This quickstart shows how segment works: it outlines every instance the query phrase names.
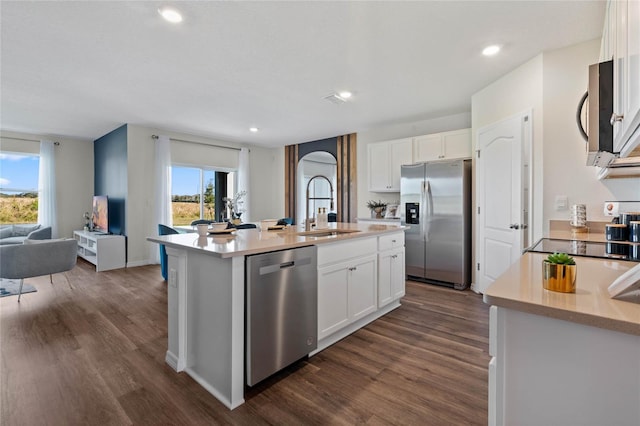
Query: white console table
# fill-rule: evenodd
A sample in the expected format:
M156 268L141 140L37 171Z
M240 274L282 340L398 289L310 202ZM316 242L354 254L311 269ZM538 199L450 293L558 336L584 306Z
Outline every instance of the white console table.
M78 256L95 265L97 272L120 268L124 268L126 264L125 255L125 237L121 235L105 235L83 230L74 231L74 237L78 243Z

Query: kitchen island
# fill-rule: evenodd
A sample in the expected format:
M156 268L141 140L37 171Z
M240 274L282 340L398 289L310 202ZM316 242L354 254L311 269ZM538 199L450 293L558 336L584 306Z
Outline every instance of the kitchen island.
M219 234L201 237L196 234L180 234L147 238L150 241L165 245L168 256L168 347L165 361L177 371L185 371L231 410L244 402L245 378L245 261L247 256L308 246L317 246L318 300L318 339L316 353L370 322L400 306L399 299L404 293L404 230L396 226L343 223L332 223L330 229L307 232L297 227L272 231L252 229L237 230L230 234Z
M483 300L491 305L490 320L489 415L489 425L517 424L522 425L640 425L640 296L637 292L618 299L610 299L607 288L614 280L637 263L625 261L575 257L577 268L576 293L560 293L544 290L542 286L542 262L546 254L526 253L487 289Z

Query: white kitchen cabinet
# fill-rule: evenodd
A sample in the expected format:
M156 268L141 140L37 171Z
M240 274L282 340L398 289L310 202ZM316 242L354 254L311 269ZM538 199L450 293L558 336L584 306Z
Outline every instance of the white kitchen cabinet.
M370 238L361 238L331 244L319 245L317 251L318 275L318 340L332 334L377 309L377 237Z
M374 192L400 192L400 173L401 165L406 164L411 164L413 161L413 145L412 138L406 138L391 141L372 143L368 145L368 173L369 191Z
M120 268L124 268L126 263L125 256L125 240L124 236L118 235L102 235L87 231L74 231L74 237L78 243L78 256L86 260L95 265L97 272Z
M608 18L605 23L605 29L602 36L607 38L603 43L613 47L612 55L614 62L614 115L616 119L614 126L614 152L620 152L620 157L626 157L640 145L640 7L640 3L636 0L619 0L608 3ZM611 19L614 15L616 19Z
M549 316L537 315L492 305L490 312L489 335L489 390L488 425L640 425L640 411L637 406L640 393L640 346L638 336L553 318Z
M318 340L334 333L349 324L377 310L377 281L376 276L377 262L376 255L369 255L318 269Z
M347 305L348 299L348 267L342 264L338 264L330 267L323 268L319 268L318 273L318 339L325 337L339 330L349 323L349 310Z
M397 233L380 236L378 240L378 307L381 307L405 295L405 285L404 236L404 232Z
M383 252L378 255L378 307L381 307L400 297L404 296L405 292L404 253L404 249L392 250Z
M471 129L463 129L459 130L446 132L415 137L413 141L415 154L414 159L415 162L420 162L467 158L472 158L472 152Z
M608 2L606 7L605 24L603 30L599 60L601 62L613 59L615 48L615 38L616 34L615 30L616 26L616 2L612 2Z

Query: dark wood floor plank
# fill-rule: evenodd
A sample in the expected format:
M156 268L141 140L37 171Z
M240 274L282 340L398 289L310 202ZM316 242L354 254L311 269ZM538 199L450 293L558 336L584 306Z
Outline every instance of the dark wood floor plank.
M186 374L173 371L165 362L167 343L167 305L166 284L161 278L158 266L148 266L96 273L93 265L81 260L72 271L54 275L54 285L46 276L26 280L39 291L23 295L20 305L14 297L0 298L0 425L166 424L211 425L333 425L487 424L488 309L479 295L408 281L406 294L401 307L312 357L298 362L246 391L245 404L231 412Z

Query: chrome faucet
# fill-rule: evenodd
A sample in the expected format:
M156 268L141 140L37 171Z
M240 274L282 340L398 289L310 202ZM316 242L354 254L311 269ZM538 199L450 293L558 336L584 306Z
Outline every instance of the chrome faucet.
M311 224L309 216L309 200L330 200L330 210L334 210L333 191L333 187L330 179L323 175L316 175L311 177L307 185L306 192L306 210L305 227L305 231L309 231L311 227ZM310 186L312 181L317 178L321 178L325 179L328 183L330 188L331 197L310 197Z

